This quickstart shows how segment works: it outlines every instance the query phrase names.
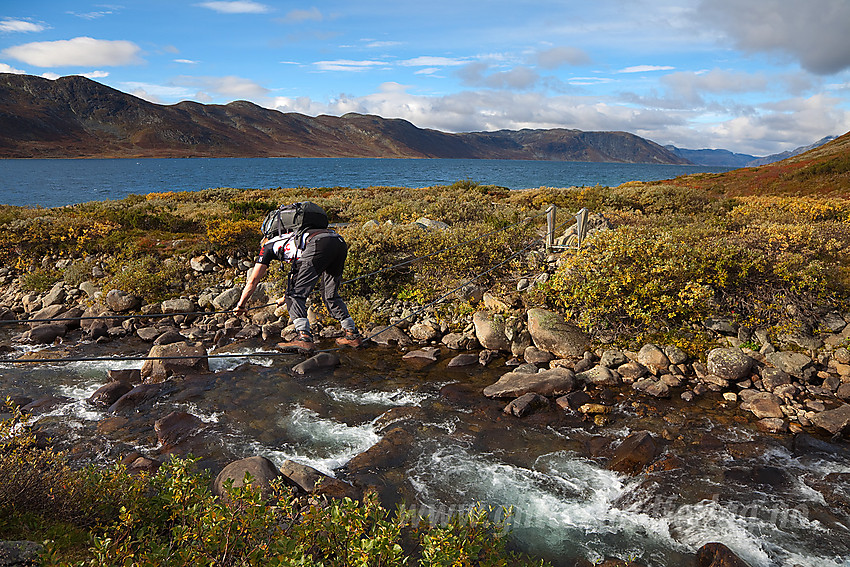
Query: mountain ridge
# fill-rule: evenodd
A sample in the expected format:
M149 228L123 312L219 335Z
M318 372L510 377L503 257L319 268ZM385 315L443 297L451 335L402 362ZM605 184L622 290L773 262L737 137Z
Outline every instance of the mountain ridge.
M249 101L236 101L223 105L208 105L186 100L173 105L158 105L77 75L51 80L28 75L0 74L0 158L293 157L465 158L684 164L690 163L656 143L626 132L588 132L566 129L452 133L420 128L405 120L352 113L339 117L326 115L313 117L263 108Z

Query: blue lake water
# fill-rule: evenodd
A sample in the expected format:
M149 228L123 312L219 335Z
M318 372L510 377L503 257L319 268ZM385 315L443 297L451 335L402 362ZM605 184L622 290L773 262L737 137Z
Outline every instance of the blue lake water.
M191 159L94 159L80 160L34 159L30 160L10 159L0 160L0 204L52 207L85 202L124 198L128 195L170 191L191 191L222 187L246 188L343 187L396 186L419 187L447 184L468 179L483 184L493 184L514 189L603 185L612 187L633 180L647 181L666 179L698 172L723 172L731 168L643 164L500 160L436 159L301 158L195 158Z

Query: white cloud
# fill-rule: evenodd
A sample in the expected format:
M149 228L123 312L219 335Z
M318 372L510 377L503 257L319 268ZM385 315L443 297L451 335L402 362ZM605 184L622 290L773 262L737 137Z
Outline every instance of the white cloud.
M475 62L466 65L458 71L458 75L464 84L468 86L498 89L510 89L523 90L528 89L535 85L540 78L536 71L528 67L520 66L504 71L498 71L490 73L490 64L483 62Z
M199 3L198 6L210 9L220 13L231 14L257 14L270 12L272 10L270 6L249 0L239 0L235 1L212 1Z
M848 38L848 23L850 19L850 3L846 0L807 0L803 5L797 0L701 0L697 16L703 21L713 24L728 35L739 49L750 52L779 52L798 60L801 66L812 73L825 75L833 74L850 67L850 42Z
M114 41L93 39L89 37L78 37L70 40L65 40L29 43L11 47L4 50L1 54L38 67L85 66L116 66L143 63L139 56L141 49L133 42L121 40Z
M616 72L621 73L641 73L659 71L666 71L675 69L675 67L669 66L638 65L625 68Z
M448 66L457 66L469 63L469 59L463 58L451 58L435 56L421 56L415 58L399 61L398 65L402 66L415 67L419 66L428 67L435 67L439 66L443 67Z
M62 76L61 75L54 73L50 72L46 72L41 75L42 77L50 80L54 80L58 79Z
M313 7L310 9L299 9L293 10L287 13L283 20L286 23L299 23L307 21L315 21L320 22L324 20L324 16L318 8Z
M201 89L202 98L209 98L209 92L229 100L242 99L250 100L266 99L270 91L252 80L234 76L216 77L200 77L182 76L174 79L174 84L179 86L196 88Z
M26 72L12 67L4 63L0 63L0 73L22 74L26 74Z
M546 69L555 69L567 65L577 66L586 64L590 62L590 56L583 50L577 48L561 46L542 51L536 54L537 64Z
M44 25L25 20L6 18L8 19L0 20L0 32L39 32L49 28Z
M184 64L194 65L198 63L199 62L187 59L175 59L174 62Z
M120 87L129 93L149 101L159 103L164 99L186 99L192 96L192 91L182 86L164 85L142 82L123 82Z
M93 71L85 73L80 73L80 75L86 77L90 79L97 79L104 78L108 77L110 73L105 71L95 70L97 71Z
M96 11L84 13L78 13L70 11L66 13L84 19L92 20L97 19L111 14L114 12L107 10L103 11Z
M357 61L355 60L332 60L330 61L318 61L313 64L321 71L344 71L359 72L385 66L389 63L384 61L366 60Z

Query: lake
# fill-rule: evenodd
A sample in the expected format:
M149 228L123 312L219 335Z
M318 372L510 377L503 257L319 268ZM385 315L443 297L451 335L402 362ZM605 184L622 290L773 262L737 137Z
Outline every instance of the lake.
M191 191L222 187L247 188L344 187L399 186L416 188L447 184L468 179L483 184L492 184L515 189L582 186L616 186L625 182L661 180L699 172L723 172L732 168L673 165L470 159L381 159L359 158L194 158L190 159L101 159L71 160L49 159L0 159L0 204L52 207L92 201L121 199L131 194L172 191Z

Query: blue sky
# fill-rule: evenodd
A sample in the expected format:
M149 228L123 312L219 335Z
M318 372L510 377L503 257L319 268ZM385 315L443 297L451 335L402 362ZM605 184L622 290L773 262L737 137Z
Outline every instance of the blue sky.
M110 4L69 1L4 0L0 7L0 71L54 77L79 74L156 103L171 104L184 100L219 104L246 99L268 108L311 115L359 112L409 120L420 127L451 131L544 128L629 131L657 142L687 148L717 148L763 156L850 131L850 0L559 0L299 1L295 2L150 0Z

